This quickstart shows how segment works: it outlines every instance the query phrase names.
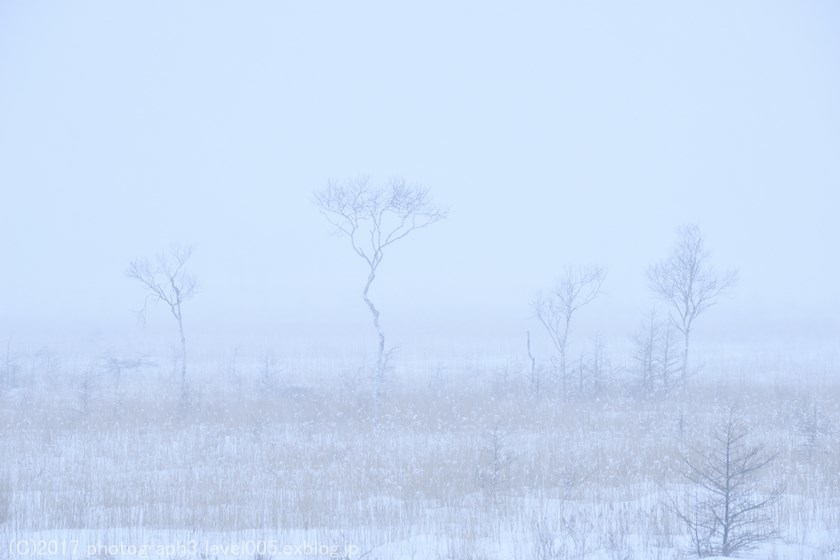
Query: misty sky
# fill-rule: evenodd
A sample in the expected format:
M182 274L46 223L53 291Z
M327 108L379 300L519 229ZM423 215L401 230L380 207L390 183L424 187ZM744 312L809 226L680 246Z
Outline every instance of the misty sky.
M799 329L808 324L837 331L840 180L840 4L831 1L679 2L51 2L1 0L0 19L0 338L14 332L133 328L143 292L122 275L130 258L154 254L173 242L192 243L202 291L189 310L188 323L221 334L245 326L312 333L370 327L360 296L365 267L311 205L311 193L332 180L367 174L379 182L397 174L426 186L451 215L447 221L405 240L387 258L372 293L396 339L447 329L470 334L518 334L530 326L528 300L567 264L598 262L609 269L605 293L584 319L606 330L631 330L651 303L644 276L647 266L667 254L679 223L698 222L721 268L739 267L741 280L734 297L710 312L705 328ZM150 320L169 325L161 306Z

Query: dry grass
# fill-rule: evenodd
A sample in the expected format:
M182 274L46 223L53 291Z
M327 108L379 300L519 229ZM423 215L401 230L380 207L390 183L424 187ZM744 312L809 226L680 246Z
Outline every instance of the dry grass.
M271 391L260 387L259 374L205 377L188 417L178 417L177 393L167 375L150 369L125 382L117 413L105 377L86 416L78 411L73 375L33 376L28 383L4 394L0 431L0 524L9 536L60 530L104 534L119 527L142 539L163 532L233 533L270 531L275 535L318 535L323 540L345 537L374 552L387 543L401 542L405 556L431 538L438 558L465 558L468 550L477 555L530 558L523 549L569 558L598 552L611 557L671 557L681 541L681 528L664 505L661 489L682 483L679 456L700 443L728 408L735 403L756 427L753 438L780 452L766 482L786 481L786 492L773 513L790 541L809 546L813 536L840 525L840 448L835 444L840 423L840 384L814 383L696 383L686 391L653 397L639 396L619 382L602 392L570 401L530 395L524 372L510 371L501 379L492 372L453 373L432 383L426 378L392 385L386 394L377 426L368 419L368 393L361 379L328 377ZM828 428L815 436L803 430L801 417L815 409ZM487 472L494 472L492 493L487 488ZM498 453L489 453L490 440Z

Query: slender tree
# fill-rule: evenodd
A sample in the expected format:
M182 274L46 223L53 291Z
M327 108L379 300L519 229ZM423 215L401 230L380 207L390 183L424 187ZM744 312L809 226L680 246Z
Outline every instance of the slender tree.
M85 370L76 388L77 400L77 411L82 418L87 419L91 411L91 408L98 395L99 388L98 377L90 366Z
M718 301L719 297L729 291L737 281L737 272L733 270L722 274L717 273L710 263L710 252L705 248L699 227L695 225L686 225L679 228L677 242L670 256L661 262L651 267L648 272L649 286L655 295L666 302L671 307L673 324L683 337L683 350L681 372L684 381L688 375L690 339L696 319Z
M661 327L656 310L652 309L647 315L641 325L639 330L632 340L634 349L632 357L633 363L633 371L639 378L642 388L649 391L654 389L657 365L657 350L661 337Z
M658 382L663 390L668 390L673 375L679 372L681 357L678 352L678 342L676 338L676 330L671 321L661 319L655 307L646 316L637 333L633 338L633 370L639 378L642 388L649 390L657 389Z
M531 304L532 312L544 327L559 355L559 370L562 394L566 397L568 380L567 349L572 317L578 310L592 301L599 295L605 276L604 268L593 266L586 266L578 268L567 267L562 276L557 280L553 289L546 294L539 293Z
M14 387L17 383L17 375L19 368L16 355L12 351L12 343L13 337L10 335L6 342L5 349L5 353L3 359L3 363L2 376L0 376L0 389L9 388Z
M368 295L387 249L416 230L425 228L445 218L447 213L433 203L427 189L407 184L404 179L393 179L383 186L372 186L367 176L342 183L329 183L325 189L315 194L314 203L328 222L349 239L352 250L367 264L367 276L362 292L362 298L370 312L378 338L376 368L374 374L374 406L377 407L384 378L387 360L385 333L380 321L380 312Z
M145 289L147 293L141 313L144 319L148 302L157 300L166 304L177 323L180 341L181 357L181 404L182 412L187 410L189 395L187 381L187 349L183 318L183 304L192 299L197 291L197 281L185 268L192 256L192 248L173 246L167 252L159 254L153 262L147 259L132 260L125 274L128 278L138 281Z
M668 321L662 323L658 350L656 358L656 365L664 390L668 390L671 386L671 382L674 376L679 374L682 363L682 358L679 351L679 346L678 333L672 322Z
M530 330L526 330L526 343L527 353L530 364L530 379L531 389L535 395L539 396L540 386L540 377L538 374L536 363L536 358L532 351Z

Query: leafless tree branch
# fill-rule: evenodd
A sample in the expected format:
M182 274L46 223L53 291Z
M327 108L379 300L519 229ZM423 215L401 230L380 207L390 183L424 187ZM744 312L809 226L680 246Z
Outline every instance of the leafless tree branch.
M131 261L125 273L127 277L140 283L147 293L141 313L144 318L147 304L151 300L159 300L168 306L170 312L177 322L180 336L182 358L181 363L181 406L184 413L188 403L186 352L186 340L184 332L182 305L186 302L192 300L198 291L198 284L195 277L186 272L185 268L192 256L192 248L173 245L168 251L160 254L153 261L143 258Z
M587 266L576 268L569 266L557 280L552 290L546 294L539 293L531 303L532 312L544 327L560 357L560 372L563 395L567 395L567 348L572 316L581 308L591 302L599 295L605 276L604 268L596 266Z
M374 407L378 406L379 394L387 362L384 331L380 323L380 313L368 295L387 248L416 231L427 227L445 218L447 213L432 202L428 189L408 184L401 178L393 178L385 185L380 187L372 185L369 177L363 176L343 183L329 182L325 188L314 195L313 201L327 221L334 227L336 232L345 235L349 240L352 250L368 265L368 276L362 292L363 299L371 314L378 338L377 366L374 376Z
M670 256L664 260L652 266L648 272L649 287L656 296L666 302L672 309L671 319L675 328L683 335L683 361L681 371L684 381L688 375L688 363L690 338L695 320L708 309L717 303L719 297L729 292L737 282L737 272L733 270L720 274L710 264L711 253L705 248L699 227L693 224L679 227L677 242Z

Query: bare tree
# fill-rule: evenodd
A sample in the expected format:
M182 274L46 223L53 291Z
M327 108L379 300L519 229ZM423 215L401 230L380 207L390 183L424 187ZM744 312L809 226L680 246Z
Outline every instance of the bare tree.
M633 371L638 377L643 389L648 390L655 390L661 382L661 388L667 392L674 374L679 371L681 359L677 351L676 330L671 322L661 320L655 307L646 316L639 330L632 340L634 348L632 359L634 363Z
M93 368L89 367L84 372L77 386L76 390L78 405L77 411L82 418L88 418L93 402L96 400L99 389L98 376L94 373Z
M688 375L690 337L693 329L695 320L710 307L717 303L719 297L731 289L737 281L737 272L733 270L719 275L709 263L711 254L704 246L702 236L698 226L694 225L686 225L679 228L677 242L670 256L661 262L651 267L648 272L649 286L656 296L665 301L671 306L673 312L672 319L674 325L683 336L683 352L681 372L684 381Z
M679 347L678 332L671 321L665 321L661 326L659 346L656 358L657 371L662 382L663 389L666 391L672 386L671 381L681 370L683 358L680 354Z
M263 361L259 379L257 381L258 390L264 395L275 396L281 393L283 388L280 377L284 370L277 363L277 361L272 354L266 353L263 357Z
M380 322L380 312L369 297L369 292L384 257L386 249L416 230L427 227L445 218L447 213L433 204L427 189L407 184L404 179L393 179L383 186L372 186L367 176L341 183L330 182L325 189L315 194L314 202L328 222L339 232L347 236L353 250L368 266L368 275L361 294L371 314L378 339L376 368L374 374L374 407L378 406L381 387L387 366L387 355L385 348L385 333Z
M776 538L779 534L775 528L769 510L778 501L781 491L778 486L761 493L756 480L756 475L777 457L761 445L748 445L747 440L748 429L734 410L730 409L728 417L712 435L711 447L698 453L700 459L683 458L687 469L685 476L694 486L695 494L684 507L672 502L672 507L689 531L692 551L700 557L719 555L733 556Z
M153 365L153 362L144 357L134 358L120 358L110 355L106 355L102 358L104 371L111 375L113 388L113 415L114 419L118 418L122 410L123 403L122 398L121 384L123 372L130 371L134 371L147 366Z
M146 259L133 260L125 273L127 277L136 280L142 284L147 293L140 315L144 319L148 301L158 300L166 304L177 322L181 348L181 392L180 396L182 412L187 409L189 396L187 381L187 356L182 307L184 303L192 299L197 292L197 280L184 269L192 256L192 248L173 246L167 252L159 254L153 262Z
M608 376L612 375L614 369L608 354L606 343L603 337L600 334L592 337L590 346L586 351L582 353L576 367L578 378L578 392L582 395L587 391L594 393L601 391Z
M802 438L800 449L803 453L805 458L810 462L814 459L820 440L826 440L830 441L830 437L835 433L830 421L831 415L825 414L824 410L814 402L810 403L806 402L796 415L796 427L799 434Z
M582 307L588 304L599 295L605 276L604 268L593 266L587 266L578 268L567 267L563 275L557 280L553 289L547 294L538 294L531 304L533 313L545 328L555 348L559 354L559 370L563 395L567 395L568 382L567 349L572 316Z
M531 390L535 396L539 396L541 382L541 378L536 364L536 359L532 351L530 330L526 330L526 347L530 365L530 384Z
M14 387L17 383L17 377L20 367L17 360L17 356L12 352L12 344L13 336L8 337L5 347L5 353L3 359L2 377L0 375L0 389Z
M639 330L632 340L634 349L632 360L634 364L633 371L638 377L643 389L648 390L653 390L655 386L656 370L656 358L657 350L661 337L661 327L655 308L648 313Z
M485 497L493 506L497 505L497 499L500 493L506 489L512 479L511 466L522 454L513 451L509 441L513 433L503 429L503 424L501 420L496 420L489 428L485 430L482 436L483 443L480 456L480 461L475 470L475 479L479 487L483 492Z

